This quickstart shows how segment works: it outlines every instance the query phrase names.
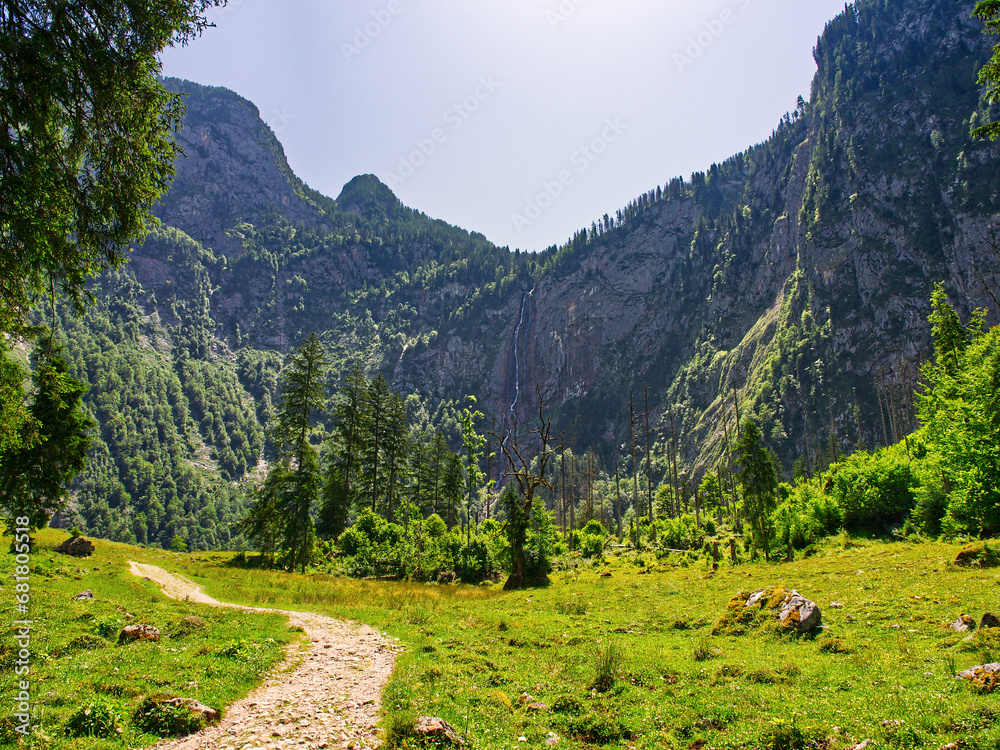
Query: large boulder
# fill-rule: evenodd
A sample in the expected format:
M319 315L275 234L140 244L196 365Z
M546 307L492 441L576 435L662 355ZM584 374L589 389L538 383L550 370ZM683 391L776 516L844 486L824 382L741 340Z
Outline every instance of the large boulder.
M757 628L766 627L770 624L801 633L811 632L821 624L821 612L817 604L801 595L795 590L778 585L748 593L742 591L731 599L726 610L713 627L712 634L740 635Z
M88 557L92 555L94 551L94 545L88 540L82 537L72 537L66 540L56 548L56 552L76 557Z
M121 631L118 638L118 644L124 644L139 641L159 642L160 638L160 633L157 628L149 625L141 624L125 626Z

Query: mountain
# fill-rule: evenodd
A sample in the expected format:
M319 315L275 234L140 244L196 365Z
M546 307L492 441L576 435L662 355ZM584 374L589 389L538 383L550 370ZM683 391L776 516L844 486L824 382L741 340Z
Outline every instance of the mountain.
M816 465L854 446L885 444L912 426L917 366L930 352L929 301L932 282L944 280L958 309L966 315L989 302L1000 268L983 241L1000 218L995 144L971 140L969 128L989 117L975 75L990 54L990 41L970 17L974 2L862 0L829 23L814 49L818 70L808 99L783 117L769 140L687 179L672 179L575 235L565 246L534 255L517 253L404 206L373 175L355 177L335 200L318 194L293 175L279 142L251 103L229 91L169 79L167 86L188 96L176 178L158 213L162 223L122 271L99 280L97 318L107 321L101 341L67 322L65 327L91 355L79 359L77 372L93 386L107 376L97 364L122 351L162 375L165 409L154 396L102 412L102 481L84 478L77 505L91 527L119 507L142 506L155 482L129 481L129 445L108 426L127 411L153 410L148 435L178 435L166 476L194 465L201 482L239 480L255 467L283 356L309 332L318 332L335 360L332 384L358 360L370 371L382 370L398 392L420 393L429 411L445 412L467 394L475 394L488 419L531 418L536 384L562 424L578 418L576 446L594 448L609 467L629 441L630 391L639 424L648 400L658 475L665 473L668 444L677 443L681 475L692 477L725 458L726 429L735 429L735 413L757 420L787 469L799 458ZM203 527L197 491L176 491L189 533ZM115 482L130 489L117 507L100 494ZM176 532L164 511L152 536L161 541Z

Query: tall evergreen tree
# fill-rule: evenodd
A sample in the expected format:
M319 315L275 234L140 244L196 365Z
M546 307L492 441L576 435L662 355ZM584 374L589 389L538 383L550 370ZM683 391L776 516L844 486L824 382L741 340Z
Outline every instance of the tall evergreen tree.
M777 503L777 478L774 461L770 452L764 444L761 432L755 422L747 420L744 424L737 442L736 450L739 469L739 479L742 487L744 514L753 529L754 541L765 553L765 559L769 560L772 529L771 514Z
M310 335L295 353L283 376L282 391L271 435L276 454L275 466L271 470L285 472L288 476L281 484L277 506L282 518L283 538L288 561L292 568L299 566L303 571L311 560L315 538L315 529L311 514L313 505L320 495L322 484L318 455L310 440L314 414L324 407L326 397L324 386L328 357L315 333Z
M346 529L351 508L356 507L359 496L360 472L369 419L369 383L360 364L356 364L337 395L337 402L333 409L334 427L327 441L324 459L325 477L323 495L323 505L320 516L320 531L326 536L337 538Z
M96 424L83 407L82 400L88 388L71 377L61 347L47 339L39 342L35 352L36 364L33 374L34 398L29 410L30 419L26 423L34 433L21 440L21 444L0 453L0 506L6 514L9 528L17 517L28 517L30 529L43 528L55 513L64 507L69 495L69 485L86 464L87 452L91 444L91 433Z

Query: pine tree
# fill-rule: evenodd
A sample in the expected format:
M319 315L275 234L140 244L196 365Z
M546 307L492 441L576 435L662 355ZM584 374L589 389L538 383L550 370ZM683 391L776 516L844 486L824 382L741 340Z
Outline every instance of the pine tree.
M324 460L325 477L323 495L323 505L320 516L320 532L332 538L337 538L347 527L350 509L356 506L359 496L360 469L365 440L368 432L369 413L368 409L369 383L360 364L356 364L339 391L338 400L333 410L334 427L327 442Z
M770 539L772 531L771 514L776 506L777 479L774 461L770 452L763 443L761 432L755 422L746 420L736 446L737 460L739 468L739 478L743 491L744 514L753 529L755 543L764 550L766 560L769 560L770 548Z
M86 386L69 376L67 364L61 347L48 339L40 341L35 351L36 363L33 379L35 392L26 423L31 434L24 436L20 443L0 454L0 505L7 516L8 527L12 529L15 518L28 517L30 529L43 528L55 513L64 508L69 495L69 485L86 464L87 453L91 444L91 431L97 425L82 406L82 399L87 390Z
M292 568L299 566L303 572L311 560L315 538L315 529L311 514L313 505L319 497L322 489L322 475L320 471L318 455L310 440L314 413L323 408L326 398L324 387L328 359L322 345L314 333L310 335L295 354L283 376L282 391L271 436L276 454L275 466L271 470L284 472L288 477L281 482L277 507L282 519L283 539L288 561Z

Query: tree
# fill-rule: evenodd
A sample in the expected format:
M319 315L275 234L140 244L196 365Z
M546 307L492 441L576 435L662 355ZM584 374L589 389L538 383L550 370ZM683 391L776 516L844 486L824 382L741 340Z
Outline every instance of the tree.
M12 531L14 518L28 517L31 530L43 528L55 513L65 507L71 481L84 468L91 441L90 432L96 424L81 404L87 388L67 374L67 364L60 347L49 340L40 341L35 353L36 365L33 377L35 392L26 423L30 432L16 445L0 453L0 505L7 516L7 525Z
M292 568L299 566L303 571L311 560L315 536L315 529L311 514L312 508L322 489L322 479L317 452L310 442L313 415L323 407L326 397L324 389L325 370L328 365L327 356L316 334L311 334L295 354L283 376L282 391L271 436L277 457L271 471L282 471L286 477L278 485L278 500L276 506L282 518L283 538L289 563Z
M250 508L246 517L237 524L237 528L255 543L266 564L270 566L274 565L281 533L281 525L278 506L283 490L283 486L287 476L281 466L275 466L268 473L261 487L255 491L257 500Z
M158 80L160 51L174 43L186 43L208 26L205 9L224 5L226 0L84 0L72 2L29 0L0 4L0 120L5 124L0 135L0 332L22 331L39 295L61 291L80 306L86 295L86 278L123 263L130 242L143 239L153 222L151 207L167 189L178 149L172 136L184 113L179 95L170 94Z
M994 47L993 56L981 70L979 74L979 83L985 87L985 100L992 104L1000 102L1000 43ZM979 0L973 13L974 17L984 22L985 26L984 32L993 35L1000 34L1000 0ZM972 133L977 137L987 137L994 140L1000 137L1000 122L992 122L975 129Z
M774 461L770 452L763 443L761 432L755 422L748 420L744 423L736 448L739 480L743 490L744 513L753 530L755 544L764 549L765 559L769 561L770 539L772 531L771 514L776 507L777 478Z
M521 437L516 420L508 435L502 438L491 431L492 436L497 439L510 467L502 476L516 480L520 493L520 501L508 509L507 533L511 548L511 573L503 589L508 590L522 589L529 585L542 585L548 581L546 571L533 571L530 577L526 568L525 545L528 530L533 514L534 495L540 487L553 491L554 487L546 475L548 464L554 455L565 450L567 429L558 434L553 434L552 419L545 416L545 400L540 387L536 385L536 393L538 401L538 426L528 430L527 438ZM532 457L531 448L537 449L537 454ZM529 441L535 445L524 445Z
M475 421L483 418L483 414L477 410L472 410L476 403L475 397L469 395L469 406L464 409L461 414L463 446L466 452L466 472L467 484L466 507L466 546L468 547L471 535L471 525L473 506L473 496L474 488L478 487L484 476L479 468L482 447L487 440L475 431Z
M360 364L356 364L340 390L338 402L333 409L334 427L327 441L325 457L326 480L324 485L323 506L321 513L321 532L336 539L347 527L349 512L359 496L356 480L360 472L361 459L368 430L369 416L368 403L369 383Z

